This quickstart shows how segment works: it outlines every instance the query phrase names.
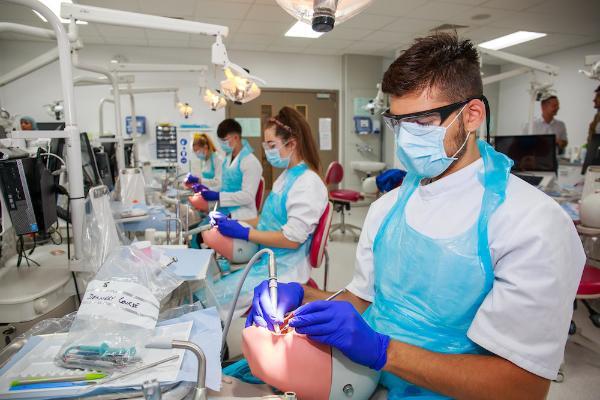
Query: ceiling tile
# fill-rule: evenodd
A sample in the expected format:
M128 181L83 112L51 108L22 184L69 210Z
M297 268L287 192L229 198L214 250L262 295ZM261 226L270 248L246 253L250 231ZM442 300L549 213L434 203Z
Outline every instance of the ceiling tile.
M249 20L262 21L272 21L277 22L290 21L290 23L294 21L294 18L277 5L254 4L250 9L245 18Z
M509 17L500 19L489 24L495 27L515 28L513 30L525 30L548 33L558 33L588 35L600 35L600 24L591 18L585 20L580 18L566 18L560 15L544 14L524 12L520 12Z
M360 28L370 30L377 30L389 24L397 19L397 17L377 15L362 13L339 25L345 28Z
M281 53L292 53L296 54L304 49L296 49L290 48L286 46L275 46L271 45L266 48L267 51Z
M284 34L291 26L289 23L266 23L258 21L247 21L247 20L242 23L237 32L242 33L265 34L270 35L283 36Z
M115 37L111 38L110 41L107 40L100 35L96 35L98 36L91 36L87 38L84 39L84 45L87 44L121 44L123 40L129 40L140 41L139 45L147 45L147 41L144 39L117 38Z
M247 43L242 43L238 44L234 43L232 45L228 46L228 50L249 51L264 51L268 48L266 44L258 43L251 44Z
M101 34L106 37L125 37L140 38L145 39L145 30L141 28L135 28L119 26L112 25L98 24L89 24L95 26L99 32Z
M361 39L365 37L375 31L361 28L351 29L353 28L347 28L343 25L339 27L335 27L335 29L323 35L322 37L329 37L334 39L357 40Z
M400 1L396 0L376 0L373 4L363 11L368 14L372 14L390 16L404 16L409 12L420 6L424 5L428 0L404 0Z
M512 33L515 30L507 28L497 28L489 26L484 27L476 27L467 31L460 36L471 39L474 43L480 43L502 36Z
M355 54L370 54L375 51L383 49L386 47L386 43L381 43L369 41L358 41L349 46L344 49L344 53Z
M178 41L180 40L160 39L150 39L149 37L148 42L149 46L162 47L180 47L187 48L189 44L189 40L184 40Z
M1 32L0 35L0 39L4 40L17 41L15 40L22 41L47 42L55 42L55 40L48 39L26 35L20 34L22 33L8 32Z
M309 46L314 46L318 40L307 38L299 38L287 37L283 37L274 40L269 43L269 48L273 47L284 48L286 47L290 49L303 49Z
M414 35L410 33L405 33L385 31L381 30L382 31L376 31L362 39L366 41L371 41L384 43L397 44L411 41L414 39Z
M389 24L382 28L384 30L394 32L402 32L411 33L422 34L426 32L435 27L440 25L440 21L428 19L423 19L402 17L395 21Z
M536 4L544 2L546 0L489 0L483 4L486 7L494 8L513 11L521 11Z
M333 39L327 39L319 38L311 43L311 47L319 48L334 49L342 49L347 47L357 42L353 40Z
M308 47L302 51L303 54L324 55L335 55L342 54L343 50L337 50L322 48L316 48L312 46Z
M196 0L178 0L174 1L154 0L142 0L140 3L142 13L170 17L191 17L195 15L196 7Z
M104 8L135 12L141 12L140 4L138 0L80 0L76 3L87 5Z
M478 6L482 4L488 0L439 0L446 3L448 3L462 5L474 6Z
M231 37L227 39L226 43L227 47L229 43L242 44L255 43L268 45L273 42L273 41L284 37L278 36L267 35L255 34L241 33L237 33Z
M576 16L586 18L593 18L597 20L598 15L600 15L600 1L594 0L548 0L533 6L527 9L528 12L531 12L543 14L548 14L562 16Z
M250 4L228 2L221 0L197 0L195 17L200 19L205 18L221 18L244 19L247 13L250 8Z
M450 18L468 14L473 7L459 4L447 3L437 1L431 2L417 8L406 14L409 17L427 19L431 19L440 21L444 21Z
M472 7L470 11L464 14L456 15L448 18L443 21L445 22L469 26L482 26L484 27L489 25L495 21L511 17L517 12L486 7ZM490 17L483 19L473 19L472 17L485 14Z
M188 43L190 39L190 34L177 32L170 32L166 31L152 30L146 30L146 35L149 40L153 40L156 39L164 41L166 40L170 41L179 42L183 42Z

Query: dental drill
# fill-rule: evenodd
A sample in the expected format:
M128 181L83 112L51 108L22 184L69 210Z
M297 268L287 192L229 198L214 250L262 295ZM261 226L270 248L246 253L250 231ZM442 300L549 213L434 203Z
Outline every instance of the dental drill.
M261 259L264 254L268 254L269 258L268 269L269 267L269 285L270 299L276 310L277 302L277 274L275 256L274 252L271 249L265 248L258 251L248 262L242 272L242 275L235 292L231 306L224 325L221 352L221 359L224 355L224 350L226 343L228 332L230 328L236 305L238 300L244 283L252 267L257 261Z

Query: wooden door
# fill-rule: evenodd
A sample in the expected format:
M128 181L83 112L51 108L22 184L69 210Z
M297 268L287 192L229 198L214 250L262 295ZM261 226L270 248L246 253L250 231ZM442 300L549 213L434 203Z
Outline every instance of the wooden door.
M260 118L261 124L260 137L251 137L244 135L253 148L263 167L266 184L266 188L270 190L274 181L282 171L271 167L266 159L262 146L264 139L264 127L269 118L276 115L280 108L287 106L294 108L306 117L317 145L321 162L323 175L331 162L338 159L339 134L338 129L338 91L295 90L291 89L264 89L258 98L248 103L242 105L228 104L226 114L228 118ZM321 150L324 143L320 143L319 122L321 118L331 118L331 149Z

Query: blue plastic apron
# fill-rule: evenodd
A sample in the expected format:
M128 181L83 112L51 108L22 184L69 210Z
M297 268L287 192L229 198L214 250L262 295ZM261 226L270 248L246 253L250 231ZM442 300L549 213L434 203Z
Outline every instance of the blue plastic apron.
M306 164L302 163L287 170L284 183L280 192L271 191L266 200L256 230L267 231L281 231L288 219L286 205L289 192L296 181L307 169ZM291 281L295 274L295 268L305 260L308 256L312 239L312 234L305 242L296 249L278 248L271 247L276 257L278 278L282 281ZM253 288L268 277L267 257L263 255L263 258L253 266L244 283L238 306L242 312L246 310L251 300ZM235 272L214 283L215 295L219 304L229 306L239 278L239 274Z
M254 151L245 138L242 142L243 147L237 157L238 161L236 165L233 165L233 157L231 163L228 164L228 157L224 158L222 171L222 187L221 192L237 192L242 189L243 177L243 173L241 170L241 163L244 158ZM228 207L220 207L219 209L223 214L228 215L233 211L238 209L240 206L232 206Z
M205 165L203 163L202 173L202 177L205 179L214 179L215 175L215 167L214 160L215 154L216 153L212 152L209 160L205 160L204 163L205 163L210 160L210 169L208 170L205 169Z
M477 141L484 164L484 173L478 175L484 187L481 210L477 222L463 233L451 238L433 239L414 230L406 222L405 205L421 181L420 177L410 174L405 179L395 204L385 218L374 240L375 297L372 304L365 313L364 317L375 330L388 334L391 338L436 352L456 354L475 354L486 352L467 337L467 332L481 304L493 285L494 271L488 244L488 222L491 215L504 200L506 187L512 162L509 158L497 152L485 142ZM405 381L390 373L383 372L380 382L390 390L388 399L444 399L448 398Z

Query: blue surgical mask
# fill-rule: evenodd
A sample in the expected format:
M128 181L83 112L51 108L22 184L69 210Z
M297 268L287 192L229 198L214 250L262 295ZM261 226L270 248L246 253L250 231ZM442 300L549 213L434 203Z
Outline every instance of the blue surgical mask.
M196 152L195 154L198 159L203 161L206 160L206 154L203 152Z
M220 140L220 143L221 147L226 154L231 154L233 151L233 149L229 144L228 140Z
M452 121L447 127L441 126L430 126L409 122L401 122L396 128L396 154L398 158L407 169L407 171L424 178L432 178L440 175L458 158L454 157L460 152L465 145L471 133L469 133L464 142L454 155L449 158L446 154L444 146L444 140L447 130L456 120L464 108L464 106Z
M278 168L284 169L288 167L290 160L290 156L283 158L281 157L279 148L275 148L273 149L265 149L265 153L267 160L273 167Z

